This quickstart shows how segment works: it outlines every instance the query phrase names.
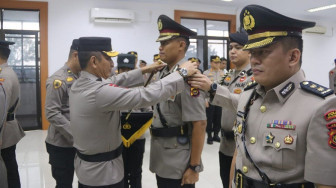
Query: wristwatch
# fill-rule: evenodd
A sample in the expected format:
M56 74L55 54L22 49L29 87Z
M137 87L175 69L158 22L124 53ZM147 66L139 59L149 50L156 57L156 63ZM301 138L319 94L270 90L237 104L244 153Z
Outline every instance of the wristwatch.
M201 166L202 165L196 165L194 166L189 164L189 168L198 173L202 171Z
M210 93L215 93L217 89L217 84L216 83L212 83L210 86L209 94Z
M183 68L178 68L176 69L183 78L186 78L188 76L188 72L187 69Z

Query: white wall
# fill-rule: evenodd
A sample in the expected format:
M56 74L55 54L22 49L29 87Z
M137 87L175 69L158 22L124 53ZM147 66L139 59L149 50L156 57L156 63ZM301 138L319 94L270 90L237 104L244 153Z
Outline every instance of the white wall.
M65 63L72 39L84 36L104 36L112 38L112 46L114 50L125 53L129 51L134 50L138 52L139 58L151 63L153 54L158 53L158 45L155 41L158 36L157 24L156 23L157 19L160 14L165 14L173 18L174 14L174 10L183 10L205 12L229 14L237 14L237 26L239 26L239 15L241 7L239 9L227 7L212 6L208 5L192 3L168 3L161 1L158 3L146 3L126 1L106 0L48 0L49 6L49 76ZM328 35L304 34L303 68L305 71L307 78L323 85L328 86L328 72L333 66L333 61L336 57L336 36L335 31L330 30L336 27L324 22L324 26L328 25ZM90 21L90 8L117 8L134 10L136 13L136 19L135 23L129 24L98 24Z

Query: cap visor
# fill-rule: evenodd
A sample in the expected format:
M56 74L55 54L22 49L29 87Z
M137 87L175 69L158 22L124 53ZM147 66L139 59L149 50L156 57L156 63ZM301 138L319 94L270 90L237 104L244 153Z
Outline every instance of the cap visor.
M249 40L243 48L243 50L247 50L259 48L267 46L275 42L278 37L268 37L266 38L261 38L250 40Z
M165 36L160 36L156 41L156 42L165 41L170 39L174 37L175 36L169 35Z
M102 52L111 57L115 57L120 53L116 51L104 51Z

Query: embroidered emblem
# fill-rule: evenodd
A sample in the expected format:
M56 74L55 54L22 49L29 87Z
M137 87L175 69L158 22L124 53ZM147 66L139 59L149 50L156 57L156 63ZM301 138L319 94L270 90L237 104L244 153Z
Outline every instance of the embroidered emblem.
M57 88L61 87L62 83L62 81L60 80L54 80L53 85L55 89L59 89Z
M288 83L284 88L282 88L279 92L283 98L284 98L295 89L295 84L292 82Z
M158 22L158 30L161 31L163 27L161 19L159 19Z
M252 16L248 10L245 10L244 15L243 22L244 28L247 32L247 30L252 30L255 26L255 20L253 16Z
M240 78L240 82L244 82L245 81L247 77L245 76L244 76Z
M284 139L284 143L287 144L292 144L294 142L294 138L290 135L287 135Z
M266 136L266 142L272 144L275 137L273 136L271 132Z
M129 123L125 123L122 127L124 128L122 129L131 129L131 125Z
M67 77L67 82L69 82L73 81L73 78L71 77Z
M336 123L334 122L327 124L327 127L329 130L328 134L329 136L328 144L331 148L336 149Z
M230 81L231 79L230 75L229 77L228 75L225 79L225 81Z
M122 61L127 64L128 62L129 64L129 59L127 58L126 58Z
M332 110L328 112L324 115L325 120L328 121L333 120L331 119L336 119L336 110Z
M193 97L198 97L200 93L198 88L195 88L191 87L190 90L190 95Z
M235 88L237 89L234 89L234 93L237 94L239 94L243 91L239 88Z

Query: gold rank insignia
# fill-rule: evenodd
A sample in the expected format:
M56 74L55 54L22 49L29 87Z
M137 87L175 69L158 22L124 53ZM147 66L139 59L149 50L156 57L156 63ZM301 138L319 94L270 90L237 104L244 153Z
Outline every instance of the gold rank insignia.
M271 132L266 136L266 142L272 144L275 137L273 136Z
M255 20L253 16L252 16L248 10L245 10L244 15L243 22L244 28L247 32L247 30L252 30L255 26Z
M67 82L69 82L73 81L73 78L69 76L68 78L67 76Z
M284 143L287 144L292 144L294 141L293 137L291 135L287 135L284 139Z
M61 87L62 83L62 81L60 80L54 80L53 85L55 89L59 89L57 88Z

